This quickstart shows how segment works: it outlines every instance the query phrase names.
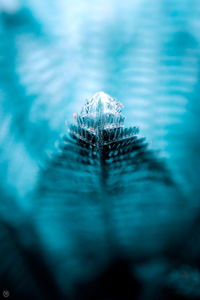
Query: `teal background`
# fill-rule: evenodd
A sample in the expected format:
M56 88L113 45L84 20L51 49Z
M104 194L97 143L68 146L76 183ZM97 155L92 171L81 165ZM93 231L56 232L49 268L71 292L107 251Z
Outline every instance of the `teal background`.
M146 137L149 149L153 151L158 160L164 161L176 185L175 191L158 184L153 185L153 192L149 193L145 183L126 196L119 195L107 200L113 203L122 202L113 214L116 216L115 239L122 249L122 257L126 259L131 257L135 276L145 283L144 291L148 290L150 282L155 279L155 289L150 292L153 296L158 292L159 278L164 272L163 282L170 282L170 286L182 297L199 297L199 262L198 253L200 249L199 230L199 186L200 162L199 156L200 144L199 139L200 119L199 86L200 46L200 4L198 0L183 0L91 1L3 0L0 4L0 199L0 255L1 259L0 278L6 278L6 284L2 283L2 291L11 284L13 290L23 291L28 286L39 295L41 290L47 290L33 273L33 268L26 261L34 261L32 256L25 260L25 253L36 253L47 266L47 274L51 273L55 285L62 295L70 295L76 287L76 283L84 277L90 280L102 272L99 264L105 268L112 259L112 252L107 247L107 243L104 239L105 232L104 221L101 217L101 193L96 195L99 201L97 207L90 204L88 195L82 199L81 190L82 186L79 181L71 183L66 179L66 186L71 186L71 193L64 196L65 202L59 201L57 196L50 203L48 197L37 194L37 188L41 181L45 184L45 177L41 171L47 167L47 158L57 152L57 142L66 131L65 121L73 123L73 112L79 112L86 98L101 90L120 100L124 105L125 125L140 126L140 137ZM89 268L87 258L81 256L81 252L87 240L84 233L78 234L84 224L88 236L88 244L94 256ZM76 177L80 176L79 163L75 160ZM81 204L73 208L73 196L76 201L82 200ZM191 276L182 277L182 268L187 271ZM180 260L173 256L170 251L179 253ZM67 170L66 178L70 177L71 170ZM129 182L130 178L123 177L123 182ZM80 183L80 195L76 190ZM166 229L161 229L164 222ZM150 208L146 214L146 207ZM79 243L81 237L83 245ZM181 243L177 247L177 240ZM139 210L137 204L141 205Z

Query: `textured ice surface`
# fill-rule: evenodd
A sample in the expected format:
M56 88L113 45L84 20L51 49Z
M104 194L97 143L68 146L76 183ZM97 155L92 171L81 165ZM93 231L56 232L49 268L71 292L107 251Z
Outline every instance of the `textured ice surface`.
M93 116L98 118L99 116L109 114L117 115L118 114L121 112L122 104L118 101L107 94L103 92L96 92L92 97L87 100L86 100L85 104L82 109L81 114L83 116L87 115L88 116L92 115Z

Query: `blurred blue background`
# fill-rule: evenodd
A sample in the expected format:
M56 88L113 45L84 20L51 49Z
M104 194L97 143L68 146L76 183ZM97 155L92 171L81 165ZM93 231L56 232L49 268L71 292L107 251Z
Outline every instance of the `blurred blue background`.
M82 270L72 276L66 289L63 283L63 274L68 274L66 270L79 256L79 246L74 246L71 235L59 220L59 212L63 206L56 201L52 204L45 204L46 210L42 209L33 196L40 177L41 170L45 168L48 155L56 150L55 143L66 130L65 121L73 122L73 112L79 112L86 98L101 90L120 100L125 106L126 125L140 126L140 135L146 137L151 150L155 152L158 158L164 160L176 184L179 196L173 196L173 202L168 203L171 194L165 189L159 192L157 202L152 205L152 220L157 216L156 207L162 210L164 220L171 225L171 214L182 220L184 234L188 233L192 240L184 235L182 242L188 241L184 255L189 257L186 264L193 262L198 267L197 254L200 249L199 228L199 207L200 143L199 139L200 121L200 104L199 100L200 84L200 2L196 0L145 0L126 1L110 0L85 1L43 0L0 0L0 190L0 241L0 256L3 261L0 276L5 277L6 273L12 274L11 267L14 263L16 274L8 275L13 286L18 285L15 281L16 276L24 278L24 274L34 290L40 290L39 283L36 287L31 274L33 268L27 269L23 253L19 251L8 228L12 229L21 249L38 249L46 259L46 263L52 272L56 283L63 294L70 293L74 278L84 277L85 266L80 263ZM166 261L157 256L156 263L150 263L150 278L163 270ZM195 285L191 292L185 291L183 287L177 288L180 295L200 295ZM180 276L172 269L170 277L177 283ZM137 251L150 246L136 239L136 243L141 243ZM138 270L138 276L144 279L148 271ZM95 224L94 213L90 210L86 218L91 214L91 224ZM160 216L154 225L157 230L162 222ZM144 215L138 222L145 223L147 219ZM57 215L52 223L52 211ZM184 199L179 210L179 199ZM94 227L92 236L98 235ZM43 225L43 213L47 226ZM123 220L118 225L123 227Z

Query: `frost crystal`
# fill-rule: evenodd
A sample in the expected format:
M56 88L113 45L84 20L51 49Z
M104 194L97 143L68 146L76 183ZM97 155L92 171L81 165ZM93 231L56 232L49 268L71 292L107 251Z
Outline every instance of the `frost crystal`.
M71 135L81 140L94 146L100 147L100 148L104 145L110 144L114 142L125 140L132 138L138 133L138 128L134 127L124 129L124 117L121 113L123 106L119 101L113 98L107 94L103 92L97 92L89 99L85 103L81 110L80 114L74 114L74 117L78 125L71 125L69 129Z
M107 94L103 92L96 92L88 101L87 99L82 109L80 115L76 115L76 119L80 127L86 127L91 130L95 130L100 127L103 128L113 128L122 127L124 123L124 117L121 113L122 107L123 107L121 103Z

